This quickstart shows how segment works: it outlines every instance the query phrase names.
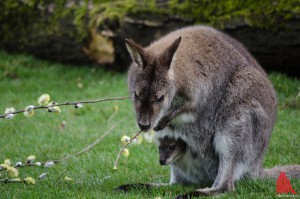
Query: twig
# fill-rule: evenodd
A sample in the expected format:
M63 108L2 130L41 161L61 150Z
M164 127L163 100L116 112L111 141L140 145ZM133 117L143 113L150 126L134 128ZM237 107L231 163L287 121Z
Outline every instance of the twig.
M74 154L69 155L60 159L52 161L53 160L49 160L45 162L41 162L41 165L44 165L50 162L57 163L68 160L69 159L73 157L79 156L80 155L85 152L89 150L93 147L95 146L105 138L114 128L122 122L123 121L121 121L116 124L110 127L110 129L104 133L101 137L96 140L96 141L89 145L85 148ZM24 164L26 165L15 166L15 168L20 168L24 167L37 166L34 164ZM6 183L5 179L0 179L0 182L4 182ZM0 172L7 170L4 168L0 170Z
M78 152L74 154L70 155L67 156L58 160L55 160L52 162L57 163L70 159L70 158L78 156L85 152L89 150L100 142L115 128L120 122L119 123L114 125L106 132L99 138L96 141L89 145L85 148Z
M118 163L119 159L120 158L123 151L127 146L128 145L139 135L142 133L142 130L141 130L133 136L130 140L130 141L125 144L124 145L119 152L116 159L114 163L114 165L113 169L116 170L117 168Z
M54 187L58 182L61 177L62 178L63 175L69 171L66 170L62 172L56 180L54 184Z
M0 183L25 183L25 180L21 180L17 179L19 180L14 179L10 179L6 178L4 179L0 179Z
M32 110L41 109L48 109L49 107L60 106L72 105L81 104L97 103L100 102L116 100L120 100L129 99L129 97L127 96L125 97L108 98L93 100L85 100L73 102L55 103L51 104L53 105L45 106L38 106L33 108ZM5 118L7 115L12 114L22 113L26 111L23 109L24 110L19 110L2 115L0 115L0 118Z
M117 114L118 110L114 110L114 113L107 119L106 123L109 124L112 119L113 119L116 114Z

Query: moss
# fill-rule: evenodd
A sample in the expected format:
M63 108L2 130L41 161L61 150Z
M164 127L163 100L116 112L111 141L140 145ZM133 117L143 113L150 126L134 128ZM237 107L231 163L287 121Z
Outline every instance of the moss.
M104 1L97 1L93 1L95 5L89 15L91 21L98 19L100 14L102 19L113 19L122 20L125 16L134 14L139 15L147 13L156 15L159 14L164 15L179 16L182 18L191 20L197 23L208 24L219 28L223 28L229 23L246 24L251 26L265 29L284 26L286 21L295 17L300 16L300 0L293 0L289 1L281 0L260 1L254 0L246 0L242 1L230 0L173 0L166 1L148 0L126 0ZM106 20L98 20L99 24L100 23Z
M0 35L2 39L2 46L0 43L0 47L6 47L10 48L16 45L19 50L26 49L30 45L34 45L39 42L38 38L44 37L48 37L54 35L61 35L67 32L62 30L64 24L62 24L66 18L70 16L74 9L65 9L66 1L64 0L57 0L53 1L47 0L26 0L22 1L8 0L4 0L4 2L1 6L1 10L5 10L5 12L0 12ZM68 34L72 34L74 36L72 31L68 31Z
M33 46L42 46L41 43L48 45L50 40L58 37L62 40L68 37L67 41L86 46L85 50L91 57L92 52L100 52L99 49L93 50L97 45L91 44L95 41L97 42L104 40L109 44L111 43L110 38L98 37L99 30L108 30L117 31L125 16L130 16L134 15L138 18L146 18L150 16L154 16L159 19L162 16L178 17L189 20L196 23L207 24L222 29L246 24L250 26L265 29L284 27L287 21L296 18L300 16L300 0L264 0L260 1L254 0L245 0L241 1L233 0L83 0L24 0L20 1L10 0L5 0L0 5L0 23L0 35L1 39L0 48L8 49L12 48L23 51ZM93 49L89 49L92 45Z
M252 0L237 1L235 0L170 0L166 1L148 0L85 0L83 6L81 1L56 0L52 1L48 0L26 0L22 1L8 0L4 0L1 10L0 18L3 43L14 40L17 35L21 44L26 45L28 36L36 32L40 35L48 35L59 34L63 32L61 30L65 24L61 24L63 18L72 17L73 25L75 25L77 33L69 31L70 36L80 39L86 38L89 34L89 30L91 26L96 27L109 24L108 21L121 21L125 16L134 14L138 15L147 13L149 14L174 15L200 23L208 24L216 27L223 28L231 21L235 23L245 23L253 27L266 28L270 28L283 25L288 20L300 15L300 0L289 0L291 1L279 0L262 1Z

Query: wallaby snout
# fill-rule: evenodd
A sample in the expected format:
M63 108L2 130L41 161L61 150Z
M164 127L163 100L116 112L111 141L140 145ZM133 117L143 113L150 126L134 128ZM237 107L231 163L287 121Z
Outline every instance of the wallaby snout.
M145 131L150 129L151 125L151 108L146 106L142 106L140 107L136 107L138 117L137 115L137 121L138 125L140 128L140 129Z
M161 159L159 160L160 164L161 165L166 165L166 159Z
M146 122L142 120L143 121L139 120L138 123L138 124L140 128L140 129L144 131L149 129L151 125L149 121L147 122L146 120Z

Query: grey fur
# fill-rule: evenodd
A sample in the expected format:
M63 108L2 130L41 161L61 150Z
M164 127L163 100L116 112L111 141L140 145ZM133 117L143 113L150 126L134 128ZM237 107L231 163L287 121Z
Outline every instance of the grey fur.
M171 171L173 176L172 183L182 183L182 176L191 178L186 180L196 184L213 181L211 188L199 189L188 196L209 195L234 190L234 181L244 177L257 178L267 175L262 166L262 160L267 147L276 117L276 96L273 87L266 74L256 61L240 43L221 32L207 26L193 26L174 31L144 48L131 40L126 40L126 45L133 60L128 73L128 86L140 128L146 131L152 128L157 131L157 137L162 138L167 136L174 139L182 139L193 152L197 153L197 159L192 161L191 169L186 163L191 160L182 160L183 174L171 166ZM191 180L193 175L197 180Z
M155 141L159 147L159 151L160 163L163 165L170 165L171 169L170 184L176 183L187 184L193 184L206 185L213 182L215 176L217 171L206 168L202 168L201 162L201 158L194 152L179 138L177 140L172 138L166 137L160 138L157 135ZM269 169L264 169L264 171L259 178L270 178L277 179L280 173L284 171L289 178L296 178L300 179L300 165L289 165L287 166L277 166L273 168ZM237 171L234 176L239 176ZM201 169L202 173L199 172Z

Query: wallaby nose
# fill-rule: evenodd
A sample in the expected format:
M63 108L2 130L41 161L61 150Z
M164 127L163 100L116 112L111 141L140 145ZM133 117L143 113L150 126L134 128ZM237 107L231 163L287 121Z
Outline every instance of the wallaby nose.
M150 128L150 124L142 124L139 122L138 124L141 130L148 130Z
M160 164L161 165L166 165L166 160L162 159L159 160Z

